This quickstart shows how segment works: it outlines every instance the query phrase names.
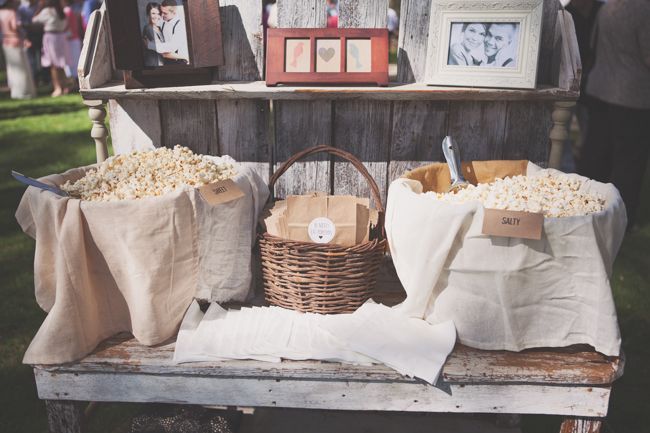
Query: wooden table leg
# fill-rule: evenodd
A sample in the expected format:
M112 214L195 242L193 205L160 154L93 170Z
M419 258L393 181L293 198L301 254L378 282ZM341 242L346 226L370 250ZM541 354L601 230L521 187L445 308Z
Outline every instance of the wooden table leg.
M108 131L104 123L106 115L105 101L99 100L84 100L84 104L88 107L89 117L92 122L91 136L94 140L96 145L96 152L97 162L102 162L108 158L108 152L107 143Z
M84 414L85 402L58 400L45 400L48 422L48 429L49 433L81 433L82 429Z
M549 157L548 166L551 168L559 169L560 168L564 145L570 137L569 129L572 116L572 108L575 104L575 102L558 101L554 105L554 109L552 114L553 126L550 132L551 146Z
M598 418L576 418L573 417L569 418L565 418L562 424L560 429L560 433L600 433L602 425L602 419Z

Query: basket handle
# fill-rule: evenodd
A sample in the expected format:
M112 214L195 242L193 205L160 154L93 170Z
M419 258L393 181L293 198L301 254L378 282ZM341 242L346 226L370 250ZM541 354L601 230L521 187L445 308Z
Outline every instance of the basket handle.
M274 172L269 181L269 189L273 190L274 185L281 175L285 173L294 163L301 159L316 153L325 152L343 158L352 164L361 174L366 180L370 188L378 211L382 214L384 211L378 186L361 161L352 154L346 151L326 145L318 145L298 152L292 156L286 161Z

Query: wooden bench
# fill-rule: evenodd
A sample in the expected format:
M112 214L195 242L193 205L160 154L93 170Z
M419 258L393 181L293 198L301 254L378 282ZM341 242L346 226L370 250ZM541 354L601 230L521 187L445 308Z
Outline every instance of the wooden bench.
M424 85L430 0L402 0L396 82L385 88L363 87L265 87L263 80L264 49L260 3L247 0L220 0L225 64L214 72L214 82L207 86L128 90L120 83L120 73L112 68L107 16L103 8L91 16L79 65L80 88L93 124L91 135L95 140L99 162L107 157L105 116L108 103L113 148L119 152L151 146L183 144L200 153L227 154L258 171L263 179L294 152L316 144L329 144L357 154L378 182L384 202L388 184L407 169L442 159L439 143L446 134L458 138L466 160L505 159L528 159L539 164L558 168L572 107L579 94L581 66L571 17L553 0L544 0L537 88L521 90L433 87ZM173 343L149 349L126 337L110 339L89 356L74 364L34 367L39 397L46 400L51 432L80 432L83 401L159 402L210 405L400 411L553 414L566 416L561 432L597 432L607 411L612 382L622 374L622 360L610 359L583 348L531 350L522 353L486 352L458 345L446 363L437 387L404 377L385 367L357 367L323 362L285 362L278 364L244 361L176 365L172 363ZM368 191L342 162L320 157L295 165L275 188L278 195L318 190L365 196ZM385 27L388 0L340 0L340 27ZM278 19L281 27L325 27L325 1L278 0Z
M484 351L457 345L448 359L436 386L405 377L384 366L355 366L315 361L270 363L251 361L208 362L177 364L172 361L174 342L155 347L144 347L129 335L120 335L104 342L93 354L76 363L52 366L35 366L34 370L39 398L45 399L51 433L80 433L82 429L83 402L156 402L204 405L354 410L471 413L548 414L565 416L560 433L597 433L607 412L612 383L622 374L624 362L618 358L608 358L585 347L578 346L560 349L535 349L518 353L503 351Z

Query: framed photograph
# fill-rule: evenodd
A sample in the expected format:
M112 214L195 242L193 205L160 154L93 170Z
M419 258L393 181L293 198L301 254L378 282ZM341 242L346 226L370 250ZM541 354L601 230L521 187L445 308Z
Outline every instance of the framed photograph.
M432 0L430 28L427 57L426 84L438 85L535 89L538 56L540 43L543 0L494 0L486 3L474 0Z
M124 71L126 88L139 87L152 87L164 85L204 84L212 79L209 68L223 64L223 54L219 5L218 0L106 0L108 13L115 67Z
M318 29L284 29L270 28L267 32L266 84L271 87L280 84L373 84L381 86L388 86L388 33L386 29L340 29L336 28Z

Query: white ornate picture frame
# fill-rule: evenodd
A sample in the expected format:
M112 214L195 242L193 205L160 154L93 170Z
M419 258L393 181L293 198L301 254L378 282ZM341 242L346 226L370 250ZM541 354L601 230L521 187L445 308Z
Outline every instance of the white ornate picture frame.
M432 0L425 83L429 85L534 89L536 84L537 65L541 35L543 0ZM463 62L455 60L466 54L459 49L459 44L464 43L466 26L471 26L470 31L477 31L472 23L480 23L484 26L477 32L484 33L483 53L475 39L472 54L477 53L476 58L468 54ZM503 50L495 52L494 35L509 29L509 42L507 48L511 54L506 62L500 65L494 60ZM462 47L469 53L472 48L467 41Z

